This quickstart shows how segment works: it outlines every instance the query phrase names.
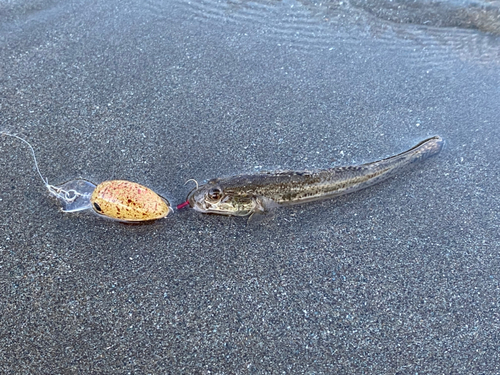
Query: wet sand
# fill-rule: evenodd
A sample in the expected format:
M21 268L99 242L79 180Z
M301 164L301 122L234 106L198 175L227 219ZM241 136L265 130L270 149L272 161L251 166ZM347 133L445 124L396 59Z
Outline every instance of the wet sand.
M28 4L0 2L0 128L27 138L35 148L42 173L56 186L79 176L97 183L111 179L125 179L144 184L178 204L184 200L191 187L183 182L265 170L319 168L367 162L405 150L426 137L437 134L447 141L442 153L398 177L366 190L333 200L280 209L263 222L247 224L246 219L201 215L187 208L149 225L127 225L100 219L90 213L62 214L35 172L29 150L15 139L0 137L0 212L2 216L0 243L0 373L374 373L499 373L498 353L500 310L498 104L500 100L500 38L480 27L440 27L439 21L414 23L391 13L346 4L316 5L306 2L133 2L39 1Z

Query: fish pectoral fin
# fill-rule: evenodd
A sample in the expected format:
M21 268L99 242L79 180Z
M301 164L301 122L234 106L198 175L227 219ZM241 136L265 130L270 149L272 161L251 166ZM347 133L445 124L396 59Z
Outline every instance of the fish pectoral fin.
M261 213L268 212L274 209L275 208L279 207L279 204L272 199L262 196L260 196L255 198L255 208L254 213Z
M254 203L254 207L247 221L247 225L251 223L257 225L263 222L268 222L274 218L274 214L270 214L270 211L279 206L275 201L269 198L261 196L253 197Z

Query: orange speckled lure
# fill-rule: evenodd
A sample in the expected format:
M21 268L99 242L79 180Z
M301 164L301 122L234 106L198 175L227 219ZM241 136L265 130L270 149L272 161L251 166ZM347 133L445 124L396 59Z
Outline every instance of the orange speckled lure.
M94 210L98 213L107 217L123 221L136 222L160 219L167 216L170 210L168 202L150 189L137 183L123 180L111 180L100 183L94 190L90 198L90 202Z
M48 191L61 203L63 212L74 212L92 208L98 215L123 222L141 222L155 220L166 217L171 211L171 207L168 201L150 189L137 183L123 180L109 180L96 185L89 181L82 179L71 180L60 186L50 185L40 172L34 150L30 143L19 136L3 132L2 134L16 138L28 145L32 153L37 171Z

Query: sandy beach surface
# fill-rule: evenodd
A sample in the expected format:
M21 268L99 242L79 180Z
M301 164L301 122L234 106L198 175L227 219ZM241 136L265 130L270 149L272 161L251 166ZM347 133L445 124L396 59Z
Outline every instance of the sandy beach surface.
M54 186L79 177L98 183L112 179L125 179L146 185L175 204L183 202L194 183L216 177L270 170L323 168L367 162L406 150L428 136L439 135L447 141L441 154L392 179L367 190L330 200L277 210L261 221L201 214L186 208L148 225L127 225L100 218L90 212L63 214L36 173L29 149L15 138L0 136L0 372L6 374L485 374L499 374L500 284L499 185L500 13L496 2L358 1L316 3L308 1L130 1L0 1L0 129L24 137L33 144L42 173Z

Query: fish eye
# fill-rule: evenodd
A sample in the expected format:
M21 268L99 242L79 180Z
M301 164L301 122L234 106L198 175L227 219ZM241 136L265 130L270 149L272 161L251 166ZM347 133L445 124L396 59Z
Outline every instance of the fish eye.
M219 188L212 188L208 193L209 198L213 200L219 200L222 196L222 190Z

